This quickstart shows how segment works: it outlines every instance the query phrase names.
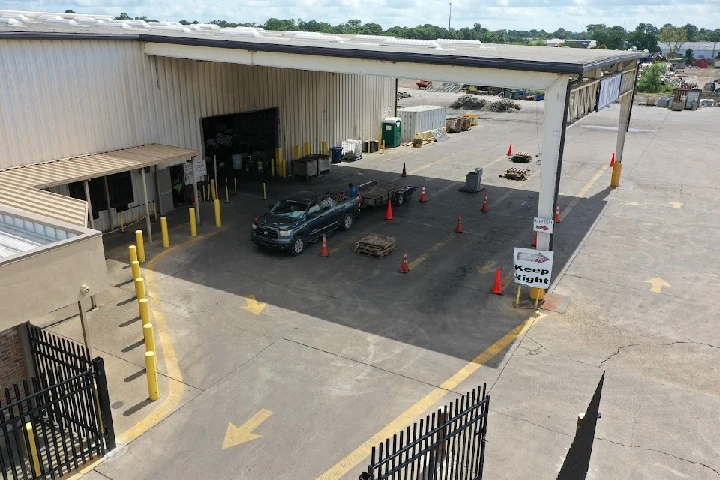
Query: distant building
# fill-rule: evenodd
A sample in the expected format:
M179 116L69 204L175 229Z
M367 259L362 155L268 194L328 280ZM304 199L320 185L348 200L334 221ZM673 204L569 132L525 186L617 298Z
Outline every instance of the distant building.
M692 49L694 58L699 59L710 59L716 57L720 51L720 43L714 44L711 42L687 42L682 44L678 52L680 55L684 55L687 49ZM668 44L659 43L663 55L667 55L670 49Z
M563 47L582 48L593 48L597 46L597 42L595 40L591 40L587 39L583 40L558 39L552 39L546 40L546 46L557 47L565 46Z

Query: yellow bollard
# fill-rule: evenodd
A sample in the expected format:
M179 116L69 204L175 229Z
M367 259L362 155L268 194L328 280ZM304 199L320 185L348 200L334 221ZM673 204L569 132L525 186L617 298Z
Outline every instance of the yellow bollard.
M157 203L153 202L153 209L154 219L156 223L158 221L158 217L156 204Z
M162 244L164 248L168 248L170 245L169 234L168 230L166 216L165 218L164 216L160 218L160 222L162 237Z
M135 290L136 294L136 297L138 300L146 298L145 294L145 290L144 279L142 278L135 278L134 281Z
M120 228L122 233L123 232L124 234L124 212L119 212L118 217Z
M300 145L294 145L293 150L293 160L297 160L301 157L300 152L301 154Z
M264 200L267 200L267 194L266 183L263 183L263 196Z
M521 293L521 285L518 285L518 287L515 304L517 306L519 306L520 299Z
M135 261L131 262L131 266L132 276L133 280L137 278L141 278L141 272L139 263L136 259Z
M385 142L383 139L382 144L382 153L385 153L386 149L385 151Z
M282 148L277 148L276 151L276 160L277 164L276 168L278 175L282 177L283 179L285 176L285 172L283 164L284 163L283 158L283 152Z
M147 322L143 326L143 332L146 352L155 352L155 346L154 333L152 323Z
M137 253L137 249L135 245L131 245L128 247L129 253L129 258L131 263L134 261L138 261Z
M225 188L225 203L228 204L229 204L229 191L227 185Z
M322 144L322 154L324 155L328 155L328 143L327 141L323 141Z
M189 208L189 213L190 233L193 238L197 235L196 228L196 219L195 208Z
M531 287L530 292L530 298L534 300L542 300L544 299L545 291L544 289L535 287Z
M36 477L40 477L41 475L40 460L39 462L37 447L34 433L31 422L27 422L25 426L28 442L30 446L30 452L32 460L33 468Z
M157 373L157 364L154 351L145 352L145 360L148 389L149 400L154 401L159 398L159 391Z
M141 328L147 323L151 322L150 318L149 309L149 302L147 298L143 298L138 300L139 311L139 315L141 319Z
M612 170L610 187L619 187L620 185L620 180L622 167L622 163L621 162L617 162L613 165Z
M309 156L311 153L311 145L309 142L305 142L304 145L304 156Z
M137 258L140 263L145 263L145 254L143 238L143 234L142 230L136 230L135 233L136 238Z
M216 227L220 227L221 225L220 201L217 199L214 200L214 205L215 219Z
M217 199L215 183L215 181L216 180L212 179L210 181L210 188L211 192L210 193L210 197L213 201Z
M276 160L277 159L273 158L271 160L271 176L274 177L275 177L275 166Z

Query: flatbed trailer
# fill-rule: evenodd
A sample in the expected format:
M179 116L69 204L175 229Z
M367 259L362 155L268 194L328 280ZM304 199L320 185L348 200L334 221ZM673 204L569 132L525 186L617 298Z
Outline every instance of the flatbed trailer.
M400 205L410 200L411 196L418 187L411 185L400 185L390 182L379 182L374 180L358 186L361 199L361 207L379 207L387 205L390 200L394 205Z

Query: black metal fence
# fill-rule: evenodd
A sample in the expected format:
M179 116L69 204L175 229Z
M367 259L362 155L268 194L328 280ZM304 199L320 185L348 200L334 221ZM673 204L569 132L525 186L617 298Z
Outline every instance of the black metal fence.
M92 459L116 447L103 359L99 357L90 361L84 347L28 325L29 336L36 375L28 382L4 390L4 399L0 397L0 474L4 480L57 478L80 467Z
M484 384L454 402L408 427L371 450L371 462L366 472L361 474L360 480L400 479L425 480L469 479L474 480L482 479L484 464L485 440L487 432L487 418L490 400Z

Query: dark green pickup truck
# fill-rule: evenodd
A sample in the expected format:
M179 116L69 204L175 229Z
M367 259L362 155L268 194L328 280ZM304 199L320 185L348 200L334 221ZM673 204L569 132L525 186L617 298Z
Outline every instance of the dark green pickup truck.
M302 253L308 244L337 229L348 230L352 226L360 211L360 202L359 197L347 197L342 195L337 198L332 198L327 194L319 194L306 191L301 191L285 197L273 206L269 213L255 219L252 226L251 239L255 245L290 251L294 256Z

